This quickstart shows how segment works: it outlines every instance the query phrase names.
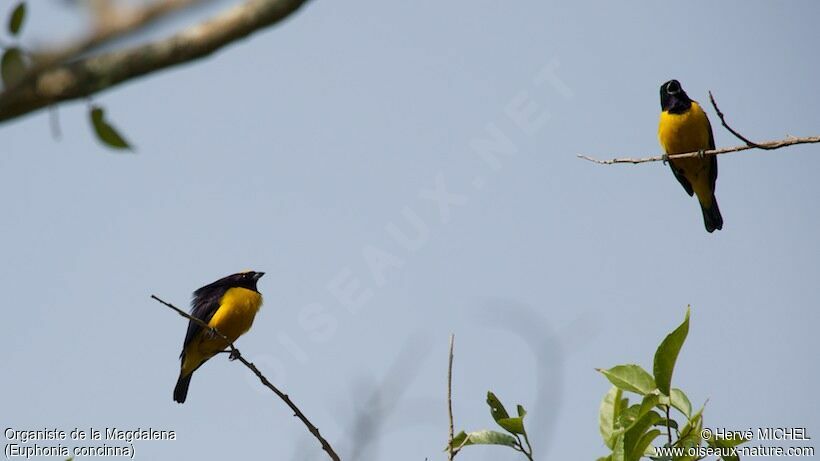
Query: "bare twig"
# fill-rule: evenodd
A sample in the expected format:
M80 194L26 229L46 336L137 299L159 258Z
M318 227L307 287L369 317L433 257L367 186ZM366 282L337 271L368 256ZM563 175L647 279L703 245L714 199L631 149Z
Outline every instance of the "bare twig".
M725 128L736 137L742 141L748 146L765 150L770 150L778 148L759 144L752 142L729 126L725 120L724 115L717 105L711 91L709 91L708 94L712 105L721 121L722 126Z
M231 351L231 359L237 359L253 372L260 380L260 381L286 403L294 413L294 416L301 420L310 432L320 443L323 449L333 461L339 461L340 459L326 439L321 436L318 428L312 424L296 405L290 400L289 396L278 389L263 375L253 363L246 360L239 351L229 339L215 328L211 327L201 319L194 317L178 308L172 304L167 302L152 294L151 298L172 309L182 316L211 331L218 336L226 341Z
M0 123L40 109L50 104L77 99L99 92L121 83L144 75L207 56L226 45L283 20L302 6L308 0L247 0L202 23L188 28L170 37L134 47L107 52L48 68L27 76L20 85L0 93Z
M533 450L528 437L527 433L525 432L524 434L524 438L527 445L528 451L524 451L524 452L530 461L534 461L533 455L532 454ZM522 447L522 452L523 450L523 445Z
M454 423L452 405L452 374L453 358L454 338L454 334L450 334L449 349L448 371L447 380L447 399L448 407L449 425L448 448L448 460L452 461L457 451L453 448L454 430Z
M748 150L756 148L763 148L769 150L800 144L820 143L820 136L815 136L811 137L788 137L782 140L762 142L754 146L747 145L703 151L703 155L716 155ZM655 156L639 158L616 158L605 160L598 159L584 155L578 153L577 157L595 163L602 164L630 163L634 164L659 161L664 161L664 156ZM690 152L688 153L676 154L668 155L668 159L691 158L699 156L701 152Z
M711 92L709 92L710 100L723 126L735 136L747 145L696 152L681 153L664 156L655 156L639 158L615 158L607 160L602 160L590 157L586 155L578 154L577 157L586 160L599 164L605 164L628 163L634 164L685 158L697 157L701 155L717 155L747 150L756 148L766 150L772 150L798 144L820 143L820 136L804 137L800 137L788 136L782 140L769 141L761 143L756 143L751 141L736 131L727 124L723 114L718 107Z

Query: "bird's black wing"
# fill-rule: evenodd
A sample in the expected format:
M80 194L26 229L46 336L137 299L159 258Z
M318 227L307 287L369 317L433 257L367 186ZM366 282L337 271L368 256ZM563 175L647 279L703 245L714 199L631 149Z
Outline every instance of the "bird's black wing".
M222 298L229 287L223 278L208 285L201 287L193 293L192 306L190 314L194 317L198 318L206 323L208 323L218 309ZM193 340L203 327L193 321L189 321L187 332L183 344L183 351L180 355L182 358L185 349Z
M671 160L669 163L670 167L674 175L679 182L683 187L689 196L692 196L694 193L692 186L685 176L682 170L677 168Z

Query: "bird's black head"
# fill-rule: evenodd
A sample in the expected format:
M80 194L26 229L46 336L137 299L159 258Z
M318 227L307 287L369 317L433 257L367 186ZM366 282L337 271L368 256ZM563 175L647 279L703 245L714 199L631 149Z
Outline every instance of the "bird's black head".
M264 272L258 272L249 270L229 276L234 278L236 284L235 286L246 288L257 292L257 282L264 274Z
M245 288L258 292L257 286L257 282L265 273L248 270L227 276L201 288L194 292L194 298L198 297L206 293L221 291L223 294L226 289L237 287Z
M682 88L679 81L673 79L664 83L660 88L660 98L662 110L674 114L678 114L686 112L691 106L691 100Z

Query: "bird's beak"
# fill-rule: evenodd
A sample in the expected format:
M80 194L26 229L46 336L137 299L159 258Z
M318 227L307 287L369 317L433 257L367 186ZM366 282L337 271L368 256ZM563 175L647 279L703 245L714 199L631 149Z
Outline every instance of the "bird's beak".
M257 281L266 273L262 272L255 272L254 276L254 280Z

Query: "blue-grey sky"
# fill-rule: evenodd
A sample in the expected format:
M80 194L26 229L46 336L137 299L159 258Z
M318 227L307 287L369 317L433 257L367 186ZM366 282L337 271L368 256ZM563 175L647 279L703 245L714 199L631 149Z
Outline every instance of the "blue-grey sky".
M712 90L731 124L755 140L820 134L817 1L664 2L314 1L286 21L199 62L130 82L93 97L138 149L136 154L111 153L93 139L83 101L59 106L63 140L52 140L45 111L0 126L0 276L4 301L0 426L22 429L107 427L176 430L177 441L135 442L137 459L323 459L324 455L292 414L242 367L219 356L195 373L186 404L171 402L186 321L148 298L153 293L186 308L194 288L247 267L268 272L259 284L266 304L238 347L296 401L346 459L440 460L447 435L445 395L448 334L456 333L453 399L457 430L490 427L484 394L492 388L505 403L527 406L537 459L590 459L606 452L598 433L597 406L610 385L593 368L633 362L650 368L655 347L692 306L692 325L673 380L698 405L709 399L704 418L708 427L800 426L820 438L816 384L820 378L816 329L820 317L820 182L820 146L721 155L717 195L725 221L724 230L707 235L698 207L663 164L599 166L575 158L579 152L601 157L657 155L658 86L675 77L696 101ZM82 20L60 2L32 2L24 43L56 41L82 29ZM521 459L500 448L472 448L459 459ZM738 145L707 105L718 147ZM356 445L355 427L376 443ZM511 153L488 158L489 147Z

